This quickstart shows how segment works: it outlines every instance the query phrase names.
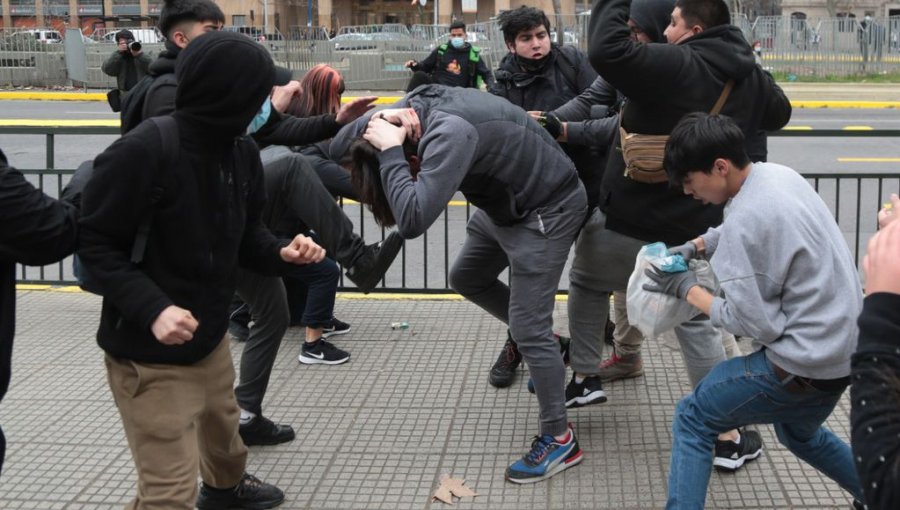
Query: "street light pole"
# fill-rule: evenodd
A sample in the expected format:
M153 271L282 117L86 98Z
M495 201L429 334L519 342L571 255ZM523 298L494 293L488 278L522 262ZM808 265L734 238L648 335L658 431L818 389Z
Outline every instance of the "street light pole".
M265 35L269 34L268 13L268 0L262 0L264 9L264 35Z

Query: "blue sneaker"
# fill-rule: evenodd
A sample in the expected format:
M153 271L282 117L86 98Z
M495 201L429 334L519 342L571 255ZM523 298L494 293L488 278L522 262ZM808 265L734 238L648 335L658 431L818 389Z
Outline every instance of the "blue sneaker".
M556 441L552 435L537 436L532 443L530 452L507 468L505 477L508 481L521 484L539 482L580 463L583 457L582 452L579 446L573 429L570 424L568 431L568 439L563 442Z

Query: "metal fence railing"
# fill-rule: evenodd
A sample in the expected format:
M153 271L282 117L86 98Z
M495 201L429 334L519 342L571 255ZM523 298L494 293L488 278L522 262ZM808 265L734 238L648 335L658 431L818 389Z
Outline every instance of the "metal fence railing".
M465 237L465 225L473 209L463 200L448 205L443 214L422 237L406 242L404 249L376 291L431 293L449 292L448 273ZM804 174L831 210L854 256L856 263L860 263L869 239L876 230L878 209L887 195L900 189L900 172L887 173L826 173ZM0 127L0 135L39 135L44 137L46 146L46 168L32 169L20 169L36 187L55 197L70 179L73 169L60 169L55 167L56 136L119 135L118 127ZM41 267L17 267L17 279L21 283L73 284L74 280L71 269L71 259ZM771 134L776 137L828 138L840 139L866 137L886 139L892 142L900 141L900 130L847 131L818 129L809 131L784 130ZM355 231L370 242L382 239L385 233L373 220L371 214L357 203L348 202L341 205L354 224ZM561 281L561 290L567 291L568 280ZM354 290L345 286L346 281L341 281L341 290Z
M900 73L900 16L868 20L858 20L850 17L810 19L787 16L763 16L751 20L739 14L733 21L741 30L749 43L758 47L759 62L768 70L791 76L837 77ZM323 27L292 27L284 34L270 26L267 34L263 27L245 26L225 27L253 37L269 49L276 61L300 74L317 63L329 64L341 71L349 88L383 90L404 89L410 76L403 63L411 59L421 59L447 39L448 25L423 25L382 24L372 25L344 26L331 40ZM61 34L54 29L36 28L32 29L0 29L0 86L56 86L68 84ZM508 51L495 20L468 24L467 30L473 43L482 48L482 58L493 67ZM557 42L587 50L589 15L554 15L552 36ZM89 82L84 85L91 87L111 87L113 82L99 74L99 63L93 54L107 52L103 45L94 45L92 41L106 41L109 34L124 27L112 29L97 29L89 38L85 36Z

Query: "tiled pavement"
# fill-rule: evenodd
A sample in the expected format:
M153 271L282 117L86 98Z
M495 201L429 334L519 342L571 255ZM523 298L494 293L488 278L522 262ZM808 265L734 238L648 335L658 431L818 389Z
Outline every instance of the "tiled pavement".
M446 505L429 499L443 473L465 479L480 495L454 504L459 509L615 509L660 508L664 504L671 434L670 423L675 403L689 389L678 352L656 340L645 346L646 376L609 385L610 402L569 412L586 457L581 465L547 481L525 487L504 482L503 468L525 451L536 428L536 404L522 376L511 389L497 390L487 384L487 373L506 334L500 323L463 301L338 299L336 316L353 324L353 333L335 339L337 344L353 353L351 363L334 367L299 365L296 360L302 332L293 328L284 340L264 407L267 416L295 426L299 438L286 445L251 448L248 470L281 487L287 493L286 509L437 509ZM0 483L0 509L121 509L133 493L135 478L129 451L105 381L102 354L93 339L100 299L89 294L48 291L18 292L18 317L12 388L0 407L0 419L9 442L6 465ZM763 457L735 475L712 474L707 508L774 509L850 508L849 498L841 489L796 459L777 443L770 426L760 427L767 450ZM849 406L846 396L827 425L847 439ZM408 320L409 330L391 330L390 322ZM558 325L565 327L565 303L558 304ZM242 345L232 344L236 364Z

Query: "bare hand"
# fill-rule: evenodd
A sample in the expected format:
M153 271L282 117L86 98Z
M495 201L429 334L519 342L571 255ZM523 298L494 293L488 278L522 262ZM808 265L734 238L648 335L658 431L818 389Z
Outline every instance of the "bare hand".
M199 324L190 311L171 304L161 312L154 321L151 327L151 331L159 342L166 345L180 345L192 340L194 334Z
M891 207L883 207L878 214L878 220L879 228L884 228L896 219L900 213L900 196L894 193L890 195Z
M541 111L527 111L527 112L533 119L537 120L541 118L543 112Z
M865 289L867 296L878 292L886 292L900 295L900 221L891 221L887 226L873 236L868 245L868 249L862 265L866 278Z
M414 60L409 60L405 63L405 67L407 68L411 68L413 67L418 63Z
M386 109L379 111L373 115L373 119L377 117L386 120L392 124L401 126L405 129L410 140L415 143L418 142L422 134L420 121L418 116L414 109L410 108L399 108L395 109Z
M380 118L372 118L369 122L362 137L369 142L377 149L383 151L389 148L398 146L402 146L407 136L407 132L403 127L395 125L387 121Z
M291 242L292 243L280 249L280 257L286 262L301 265L320 262L325 257L325 249L318 245L310 238L299 233Z
M271 100L272 107L283 114L290 103L291 99L301 91L301 86L299 81L293 80L282 86L275 86L272 93Z
M355 120L370 110L375 107L371 104L377 99L377 96L367 96L357 98L341 106L336 116L336 120L339 125L345 125Z

